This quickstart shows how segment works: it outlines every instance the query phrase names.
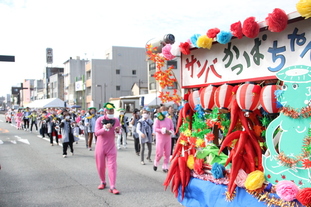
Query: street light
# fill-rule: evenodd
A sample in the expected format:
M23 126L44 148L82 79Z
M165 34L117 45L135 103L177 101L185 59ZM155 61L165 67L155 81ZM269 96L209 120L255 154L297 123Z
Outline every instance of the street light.
M100 97L99 110L101 108L102 100L102 85L100 85L96 84L96 87L100 87L101 91L100 89Z

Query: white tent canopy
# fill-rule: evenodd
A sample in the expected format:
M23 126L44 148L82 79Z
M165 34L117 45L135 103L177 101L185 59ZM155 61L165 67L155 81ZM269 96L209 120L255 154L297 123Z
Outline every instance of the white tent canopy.
M48 99L36 100L27 105L26 106L26 107L33 108L58 108L65 107L64 103L65 103L64 101L58 98L52 98Z

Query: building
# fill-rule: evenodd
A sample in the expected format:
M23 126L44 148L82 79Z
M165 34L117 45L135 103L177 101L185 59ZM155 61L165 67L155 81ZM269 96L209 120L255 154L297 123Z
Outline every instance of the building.
M64 77L62 73L57 73L59 74L55 74L51 76L50 77L50 81L48 85L49 89L48 88L49 93L49 97L52 98L58 98L62 100L64 100Z
M20 94L23 96L19 99L21 100L20 106L22 106L22 107L28 104L32 101L31 98L31 91L33 90L34 86L35 79L25 79L23 83L22 84L22 92Z
M86 92L86 107L94 106L98 108L102 107L102 104L109 101L111 97L112 98L131 95L132 93L132 87L134 83L147 83L147 68L145 60L145 48L125 47L114 46L106 51L106 59L93 59L87 62L85 67L86 73L85 87L86 87L85 94Z
M41 79L39 80L34 80L34 84L33 89L31 92L31 101L43 99L45 97L44 92L44 87L43 80Z
M63 74L64 72L64 68L58 67L46 67L44 72L43 75L44 92L44 97L42 98L46 99L50 98L49 86L50 80L50 76L54 75L55 74Z
M63 99L67 104L72 105L81 105L85 102L83 84L77 91L76 88L76 82L81 81L82 81L82 85L85 75L85 66L87 62L87 60L82 59L82 61L78 55L74 60L71 56L69 60L68 60L64 62L64 75L63 73L64 79L64 95ZM57 97L60 98L61 100L61 97Z

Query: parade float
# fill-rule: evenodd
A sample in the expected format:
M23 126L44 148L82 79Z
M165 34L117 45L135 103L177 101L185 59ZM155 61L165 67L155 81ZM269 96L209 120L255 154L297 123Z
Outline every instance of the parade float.
M221 31L216 28L210 29L203 35L195 34L186 41L175 45L165 44L160 55L153 53L152 45L147 45L147 55L157 63L156 79L164 86L176 81L169 70L160 69L163 61L172 59L181 54L181 85L186 91L180 108L177 132L181 133L172 156L169 171L163 184L166 191L170 189L182 205L189 207L205 206L311 206L311 81L311 18L311 0L302 0L297 3L297 11L289 14L278 8L273 10L263 22L257 22L253 16L232 24L228 31ZM179 103L181 99L174 91L173 95L163 93L161 98Z

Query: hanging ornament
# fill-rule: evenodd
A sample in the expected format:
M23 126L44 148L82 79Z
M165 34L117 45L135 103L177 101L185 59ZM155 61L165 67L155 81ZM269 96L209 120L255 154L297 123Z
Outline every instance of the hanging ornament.
M279 109L277 106L277 100L275 94L274 96L275 91L280 89L280 86L276 85L267 85L263 87L260 94L260 98L259 100L262 107L267 113L278 113Z
M200 104L200 93L198 89L194 89L190 94L188 99L189 103L190 106L193 111L197 111L195 109L197 104Z
M247 113L254 111L259 105L260 92L261 88L259 85L256 85L252 83L246 83L238 87L236 96L237 102L239 106L242 110L246 112L246 116L249 114Z
M214 99L215 105L220 109L228 110L231 106L232 96L232 92L233 86L232 86L228 84L224 84L217 88L215 92Z
M200 91L200 102L203 109L206 110L212 111L212 109L214 106L214 95L217 88L215 86L211 85L208 86L204 88Z

